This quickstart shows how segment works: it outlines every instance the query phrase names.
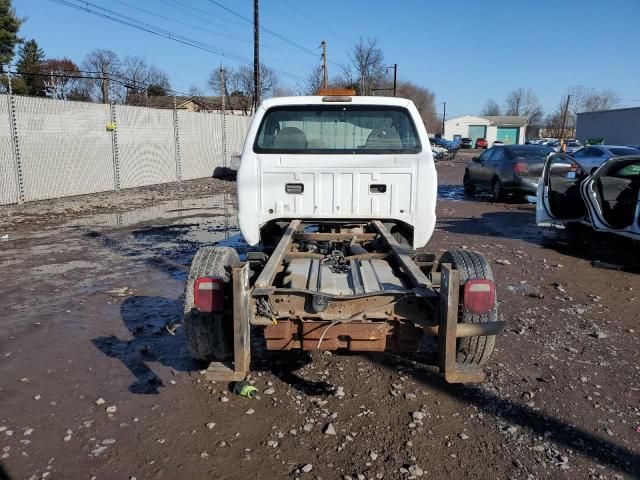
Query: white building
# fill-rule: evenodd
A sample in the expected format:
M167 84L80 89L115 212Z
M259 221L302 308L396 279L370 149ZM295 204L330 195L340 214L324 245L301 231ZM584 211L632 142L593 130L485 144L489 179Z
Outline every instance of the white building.
M464 116L453 118L445 121L444 137L449 140L453 139L455 135L459 135L463 138L471 138L475 144L476 139L481 138L485 138L491 147L494 141L499 140L507 144L524 144L527 121L527 118L523 116L484 116L464 115Z

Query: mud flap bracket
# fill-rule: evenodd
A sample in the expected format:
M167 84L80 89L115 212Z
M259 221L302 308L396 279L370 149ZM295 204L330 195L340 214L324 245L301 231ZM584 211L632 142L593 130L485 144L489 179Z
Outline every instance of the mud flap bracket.
M460 276L458 270L452 269L451 264L441 264L440 312L438 338L439 348L439 365L440 373L448 383L476 383L485 381L485 374L481 367L470 365L463 365L456 363L457 347L456 343L460 288Z
M244 263L237 267L232 268L233 304L233 366L223 362L212 362L206 370L206 379L210 381L237 381L245 379L250 369L250 326L249 322L250 308L249 263Z

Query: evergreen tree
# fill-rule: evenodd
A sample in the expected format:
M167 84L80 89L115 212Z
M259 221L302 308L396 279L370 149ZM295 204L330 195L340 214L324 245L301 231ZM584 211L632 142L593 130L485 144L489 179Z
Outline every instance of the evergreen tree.
M45 60L45 56L44 52L39 46L35 40L27 40L21 47L18 53L17 69L26 86L26 95L37 96L44 96L44 83L46 79L42 75L43 72L42 67Z
M0 0L0 65L8 65L12 59L14 54L14 50L17 44L21 41L17 35L19 29L22 22L17 16L11 5L11 0Z

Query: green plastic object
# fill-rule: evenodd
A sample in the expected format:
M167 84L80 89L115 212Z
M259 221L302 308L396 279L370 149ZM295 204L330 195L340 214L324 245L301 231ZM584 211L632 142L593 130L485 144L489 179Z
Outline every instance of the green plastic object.
M593 138L588 138L585 144L585 145L589 146L590 145L603 145L605 140L605 137L595 137Z
M257 388L245 381L239 381L234 384L233 391L234 394L242 396L249 398L254 398L258 392Z

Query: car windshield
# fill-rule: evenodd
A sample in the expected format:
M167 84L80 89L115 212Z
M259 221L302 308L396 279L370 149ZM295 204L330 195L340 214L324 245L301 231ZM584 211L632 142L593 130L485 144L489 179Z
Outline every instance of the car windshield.
M401 107L387 106L351 105L302 105L296 106L275 107L268 110L260 125L254 148L257 153L303 153L350 154L417 153L421 151L421 146L415 126L407 110Z
M632 148L609 148L609 150L613 155L618 156L632 155L636 155L640 153L640 151Z
M549 154L553 152L551 149L543 146L530 146L526 147L514 147L510 149L512 154L516 161L520 161L528 163L539 163L544 162L546 158Z

